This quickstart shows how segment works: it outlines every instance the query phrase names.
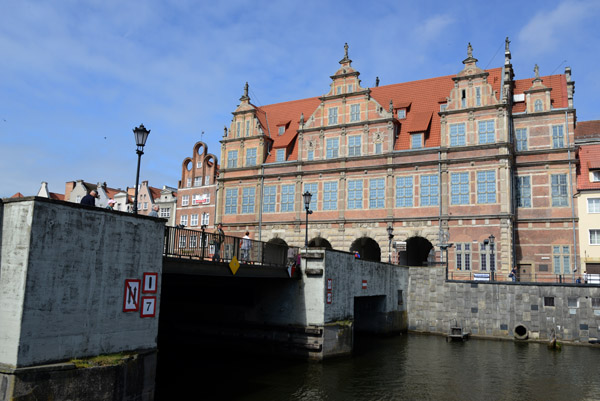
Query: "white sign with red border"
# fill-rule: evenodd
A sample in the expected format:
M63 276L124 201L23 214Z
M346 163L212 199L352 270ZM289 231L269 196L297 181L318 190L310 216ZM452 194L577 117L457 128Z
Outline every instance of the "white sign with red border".
M141 310L140 315L142 318L149 317L155 317L156 311L156 297L154 296L145 296L141 298Z
M133 312L139 310L140 289L141 285L141 281L138 279L126 279L125 282L123 312Z
M365 289L367 289L367 280L362 280L362 287L363 291Z
M154 273L146 272L143 275L143 287L142 292L145 293L157 293L158 273Z

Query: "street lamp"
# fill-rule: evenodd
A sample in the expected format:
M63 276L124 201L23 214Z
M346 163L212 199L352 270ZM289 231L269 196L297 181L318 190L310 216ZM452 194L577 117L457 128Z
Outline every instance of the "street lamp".
M454 244L452 243L444 243L440 245L440 249L444 252L445 252L445 264L446 276L446 280L448 280L449 276L448 268L449 264L448 255L448 249L452 247L453 247Z
M305 242L305 246L307 249L308 245L308 215L313 213L310 209L310 204L312 196L313 195L309 192L307 191L302 195L303 197L306 213L306 223Z
M391 263L391 244L393 237L394 239L393 230L393 226L391 225L390 224L387 228L388 237L389 241L388 248L388 263Z
M133 213L136 214L138 213L138 206L137 208L138 200L138 195L139 177L141 158L143 154L143 150L150 131L145 128L143 124L140 124L140 126L133 129L135 139L137 147L136 152L138 156L137 171L136 177L135 192L135 196L133 206Z
M489 239L490 253L490 269L491 277L492 281L495 281L495 269L494 248L494 244L495 238L493 234L492 234L487 238Z

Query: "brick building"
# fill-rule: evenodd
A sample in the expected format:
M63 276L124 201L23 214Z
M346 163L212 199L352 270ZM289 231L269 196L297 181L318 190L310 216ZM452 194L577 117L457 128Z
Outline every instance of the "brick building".
M512 266L519 266L519 274L553 279L553 273L570 274L576 265L577 205L572 202L575 184L574 110L573 103L574 84L568 67L563 74L540 77L537 65L534 78L515 80L507 38L504 65L486 71L478 67L470 43L459 74L384 86L363 87L348 55L348 46L327 92L323 96L257 107L250 102L247 85L223 138L216 213L228 233L239 235L249 229L253 238L304 246L305 216L302 192L312 192L309 221L309 246L323 246L359 252L364 258L387 260L389 244L386 228L391 225L395 241L401 242L400 262L417 265L444 258L439 246L454 245L448 249L450 274L456 278L494 269L498 278L506 277Z
M203 142L199 141L194 145L192 157L185 158L182 164L182 168L181 179L178 184L178 195L176 213L176 224L181 225L191 229L199 229L203 226L209 227L215 225L215 216L216 182L219 169L217 156L208 153L208 146Z
M580 232L579 241L581 260L581 273L600 274L600 121L586 121L578 123L575 132L575 140L577 147L577 154L579 162L577 173L577 199L580 221Z

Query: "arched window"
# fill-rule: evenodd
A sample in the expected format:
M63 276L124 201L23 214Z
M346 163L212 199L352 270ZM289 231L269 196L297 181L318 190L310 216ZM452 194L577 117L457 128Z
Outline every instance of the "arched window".
M535 101L534 106L534 110L535 112L539 112L543 111L542 108L542 101L538 99L538 100Z

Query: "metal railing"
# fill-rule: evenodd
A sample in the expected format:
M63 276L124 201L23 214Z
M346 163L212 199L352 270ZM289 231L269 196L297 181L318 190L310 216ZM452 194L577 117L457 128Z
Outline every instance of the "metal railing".
M166 226L165 229L164 256L169 257L206 260L229 263L235 255L240 264L252 264L268 266L286 267L290 259L295 258L299 251L297 247L288 246L225 235L220 236L212 232Z
M464 271L455 271L448 271L448 279L459 281L483 281L506 282L537 283L558 283L569 284L567 283L586 284L597 284L596 281L588 280L584 275L568 273L566 274L558 274L546 272L522 273L518 273L513 282L512 277L508 277L509 272L496 270L493 275L488 271L474 271L470 270Z

